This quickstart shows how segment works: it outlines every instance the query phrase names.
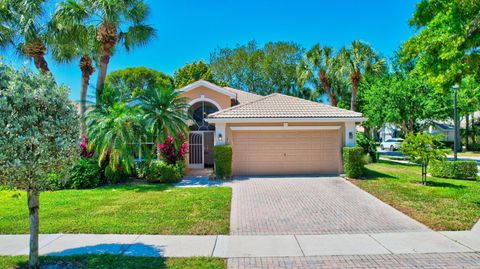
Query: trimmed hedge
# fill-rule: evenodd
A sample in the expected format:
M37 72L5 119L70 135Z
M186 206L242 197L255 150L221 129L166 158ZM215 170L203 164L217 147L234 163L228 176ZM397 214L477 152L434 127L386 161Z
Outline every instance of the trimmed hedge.
M227 179L231 177L232 175L232 148L228 145L218 145L214 147L214 152L215 172L216 178L223 179Z
M353 178L357 178L361 177L364 173L364 163L365 165L364 156L364 152L362 147L344 147L343 150L343 159L344 171L347 177Z
M461 179L476 179L477 177L478 170L476 161L455 161L437 160L433 160L430 165L430 172L432 176L444 178Z

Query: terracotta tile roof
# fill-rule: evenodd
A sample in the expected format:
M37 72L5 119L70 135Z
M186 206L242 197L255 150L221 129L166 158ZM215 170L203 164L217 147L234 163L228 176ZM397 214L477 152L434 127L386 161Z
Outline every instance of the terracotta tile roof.
M237 95L237 101L241 104L248 102L250 102L258 99L263 98L263 96L248 92L241 90L236 89L228 87L222 87L225 89Z
M259 98L250 102L241 104L209 115L209 118L215 119L240 118L361 118L362 114L360 113L327 105L320 103L306 100L281 94L275 93L273 94Z

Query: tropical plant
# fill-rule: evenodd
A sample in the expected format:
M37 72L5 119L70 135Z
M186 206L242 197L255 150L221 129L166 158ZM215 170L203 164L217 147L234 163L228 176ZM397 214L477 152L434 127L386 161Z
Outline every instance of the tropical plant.
M123 170L129 174L134 166L134 157L132 153L135 151L135 142L141 139L146 133L143 127L142 120L142 115L138 107L133 107L123 103L115 103L114 105L107 107L96 108L87 114L89 146L89 150L94 150L98 156L99 165L107 160L112 171Z
M355 112L357 108L357 95L360 81L367 74L380 74L386 71L385 59L381 58L369 45L360 41L353 41L349 48L342 48L339 53L338 57L340 62L339 73L348 76L352 87L350 109Z
M51 185L51 176L54 172L59 175L66 171L78 156L78 119L76 110L68 98L68 88L58 87L49 74L36 74L28 70L21 70L17 71L10 67L3 65L0 61L0 138L0 184L27 192L30 227L30 247L29 268L39 268L38 252L39 222L39 200L40 192Z
M187 99L180 96L180 92L172 89L163 89L159 88L155 89L147 89L144 94L140 98L141 101L139 106L142 111L144 121L145 119L146 129L153 135L155 144L159 145L170 135L180 134L185 135L188 129L187 123L189 119ZM157 157L160 159L161 152L157 147Z
M95 72L94 61L98 61L99 51L99 44L96 39L97 34L97 30L95 26L78 24L70 25L71 18L68 16L68 12L64 10L65 6L60 5L53 17L49 25L49 43L52 49L52 56L55 61L62 63L70 63L77 60L79 61L79 67L81 71L80 109L81 123L80 127L82 135L86 133L86 118L85 118L87 99L88 88L90 83L90 77Z
M440 136L432 136L432 135L420 132L416 133L411 132L407 135L405 139L402 143L400 148L401 152L409 157L412 162L416 162L421 164L422 170L422 185L427 185L427 171L431 160L436 160L445 158L445 152L441 148Z
M45 12L46 0L34 0L26 1L4 0L0 2L0 49L6 49L11 48L17 51L20 55L24 55L33 60L37 69L44 73L50 72L45 56L47 52L47 43L46 41L48 34L46 21L44 17Z
M158 145L160 151L163 159L168 164L174 164L180 161L185 161L185 156L188 151L188 145L185 138L184 134L179 133L177 136L178 141L175 141L175 138L170 134L163 143Z
M61 1L59 11L63 14L59 16L70 19L63 22L66 27L74 27L80 25L86 26L93 25L96 29L97 34L96 38L100 45L100 52L99 71L96 88L96 98L101 101L102 92L106 77L108 65L115 48L120 42L127 51L136 46L145 44L154 37L155 32L154 28L145 23L150 11L146 3L142 0L80 0L78 1L70 0ZM102 104L97 101L97 106Z
M332 87L332 80L334 80L336 76L336 60L333 49L330 47L322 47L318 44L316 44L308 51L306 53L303 58L299 63L297 67L297 72L298 80L303 84L310 82L316 85L321 85L322 90L328 97L330 105L337 106L337 102L338 98Z

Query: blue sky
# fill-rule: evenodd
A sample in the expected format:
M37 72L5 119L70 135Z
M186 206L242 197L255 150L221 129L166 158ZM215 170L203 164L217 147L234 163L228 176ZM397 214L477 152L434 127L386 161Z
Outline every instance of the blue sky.
M413 34L413 29L408 26L408 21L414 10L416 1L410 0L347 0L340 1L330 0L242 0L202 0L146 0L151 7L152 12L149 21L157 30L157 37L145 47L138 48L128 53L120 49L110 61L109 71L135 66L146 66L170 74L183 65L201 59L208 61L210 53L216 48L229 47L255 40L260 44L270 41L294 41L307 48L317 43L338 48L347 45L353 40L357 39L370 43L382 56L391 57L396 49ZM72 89L71 99L79 100L80 74L77 64L57 64L48 59L49 64L58 82L68 85ZM17 59L7 52L6 60L17 64L26 61ZM96 77L92 77L91 86L95 85ZM92 88L89 94L94 94Z

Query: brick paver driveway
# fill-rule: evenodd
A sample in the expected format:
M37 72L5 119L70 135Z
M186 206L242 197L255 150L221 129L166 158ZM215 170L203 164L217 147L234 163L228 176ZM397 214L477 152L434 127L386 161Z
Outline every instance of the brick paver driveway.
M309 178L253 178L241 180L234 180L231 184L233 190L230 231L231 235L270 235L293 234L318 234L351 233L401 232L412 231L426 231L428 228L386 204L340 177L313 177Z

